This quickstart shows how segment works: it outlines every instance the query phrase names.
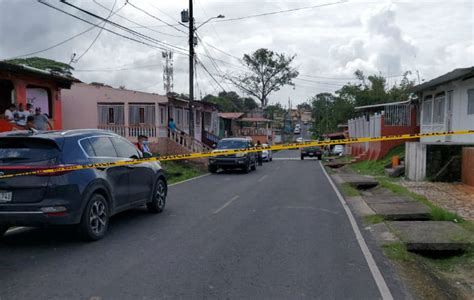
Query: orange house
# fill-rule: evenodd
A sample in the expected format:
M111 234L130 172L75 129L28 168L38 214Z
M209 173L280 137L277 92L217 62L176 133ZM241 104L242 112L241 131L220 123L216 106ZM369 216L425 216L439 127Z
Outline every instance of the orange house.
M0 132L4 131L8 131L19 127L12 123L8 122L4 117L4 112L12 103L18 107L21 103L26 108L26 103L31 103L34 108L40 107L43 113L47 114L54 129L62 129L61 89L69 89L72 83L78 81L77 79L60 74L55 72L42 70L22 65L13 64L0 61Z

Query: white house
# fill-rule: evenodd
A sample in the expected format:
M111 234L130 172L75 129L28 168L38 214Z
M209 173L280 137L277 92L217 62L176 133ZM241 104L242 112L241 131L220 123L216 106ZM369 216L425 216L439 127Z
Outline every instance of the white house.
M420 129L421 133L448 131L469 130L474 130L474 67L456 69L446 74L414 87L413 92L417 94L419 100L421 120ZM448 169L450 162L454 161L453 156L460 156L463 147L474 145L474 135L453 135L451 136L444 136L423 138L418 142L407 143L406 154L406 174L409 179L416 180L424 180L426 176L431 177L444 170L435 171L432 167L431 174L427 174L427 171L433 164L434 157L429 152L438 151L437 160L447 160L439 164ZM450 147L455 152L447 152L438 146ZM430 148L439 150L429 150ZM449 153L449 157L444 157Z

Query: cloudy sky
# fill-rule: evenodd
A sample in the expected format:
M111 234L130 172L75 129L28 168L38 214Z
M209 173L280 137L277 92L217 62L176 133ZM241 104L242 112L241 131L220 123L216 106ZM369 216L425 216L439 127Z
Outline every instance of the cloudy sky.
M297 54L294 64L301 73L294 88L285 88L270 96L270 103L280 102L285 105L290 97L293 104L302 103L319 92L332 92L353 78L353 72L359 68L369 74L375 73L388 76L390 84L395 84L405 71L412 71L412 79L428 80L458 67L474 66L474 0L412 1L314 0L310 1L277 0L195 0L195 18L198 23L220 14L227 18L212 21L199 28L198 33L202 40L197 48L199 60L227 91L233 87L221 80L219 74L242 72L242 66L237 58L263 47L290 55ZM123 85L130 89L150 92L163 93L161 48L174 46L174 91L188 93L187 56L182 54L187 48L186 28L177 24L181 10L187 8L188 0L131 0L125 5L125 0L67 0L71 3L106 18L110 13L110 9L119 10L110 20L137 31L150 38L144 45L110 33L97 27L81 34L93 26L32 0L0 0L0 59L8 59L43 50L78 35L69 41L36 55L68 63L75 52L78 61L73 63L75 77L85 82L98 81L117 87ZM197 69L197 94L217 93L221 89L199 65ZM100 21L62 3L58 0L42 0L47 3L96 24ZM236 18L276 11L320 5L330 5L265 16L235 20ZM127 36L131 35L107 24L105 28ZM157 41L166 43L158 46Z

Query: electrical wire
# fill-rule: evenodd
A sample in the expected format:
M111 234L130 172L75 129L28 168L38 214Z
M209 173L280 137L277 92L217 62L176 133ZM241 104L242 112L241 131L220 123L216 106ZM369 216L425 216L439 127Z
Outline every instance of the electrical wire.
M164 42L138 32L126 27L114 22L107 20L100 16L70 3L65 0L61 0L61 3L63 3L80 11L88 15L106 22L113 26L114 26L133 35L158 44L162 46L165 46L181 50L186 52L187 50L183 48Z
M144 28L159 34L175 37L185 37L187 36L171 34L153 29L141 24L134 21L130 19L119 14L116 14L117 16L133 24L137 25L136 29L137 28ZM97 1L95 0L93 0L94 3L101 7L105 9L107 9L107 7L106 7ZM127 3L128 2L125 2L125 6ZM131 28L133 27L128 27Z
M98 33L87 49L76 59L72 59L71 62L72 64L72 62L76 63L80 61L80 60L93 46L100 36L103 30L106 25L106 22L104 22ZM113 13L117 0L114 0L114 2L109 14L107 18L106 17L107 21L109 20ZM121 10L126 4L126 3L120 8Z
M215 21L218 22L226 22L235 21L252 18L260 17L279 14L297 11L303 10L307 10L321 7L330 6L347 2L347 0L343 0L345 1L341 1L329 3L310 6L297 8L282 10L265 13L258 14L246 16L232 18Z
M179 28L175 25L169 23L153 15L131 3L130 0L126 0L126 2L136 9L153 18L177 30L178 31L182 32L186 34L188 33L184 31Z
M197 61L202 67L206 72L216 83L222 90L222 91L226 91L225 90L222 86L209 71L202 62L198 59L197 60Z

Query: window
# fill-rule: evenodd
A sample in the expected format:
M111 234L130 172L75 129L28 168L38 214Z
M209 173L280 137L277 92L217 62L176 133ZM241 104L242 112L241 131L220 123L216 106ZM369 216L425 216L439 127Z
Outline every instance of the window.
M123 139L119 138L113 138L113 142L118 155L118 157L125 158L139 158L137 150L131 143Z
M177 109L177 124L180 125L181 125L181 121L182 109Z
M200 111L196 111L196 126L200 126L201 120L201 113Z
M117 157L116 151L109 137L94 137L89 139L93 149L96 157Z
M161 105L159 106L160 114L160 124L162 125L166 125L166 107Z
M36 86L28 85L26 89L26 94L27 102L32 104L34 108L41 108L41 112L48 115L49 119L53 117L52 100L52 95L50 89Z
M124 104L118 103L116 104L98 104L98 124L101 125L124 125Z
M96 156L96 155L93 148L91 143L89 139L82 139L84 140L80 141L80 144L82 148L89 157L93 157Z
M148 125L155 126L155 104L130 104L129 107L129 124L133 126L134 125Z
M468 115L473 115L474 113L474 89L470 89L466 92L468 93Z
M433 123L437 124L441 124L444 123L445 107L445 93L443 92L438 94L437 94L434 100L433 115Z
M108 110L108 114L107 123L110 124L114 124L115 122L114 109L111 107L110 106Z
M423 124L425 125L427 125L431 124L432 120L432 96L426 96L423 102L423 108L422 106L423 116Z

